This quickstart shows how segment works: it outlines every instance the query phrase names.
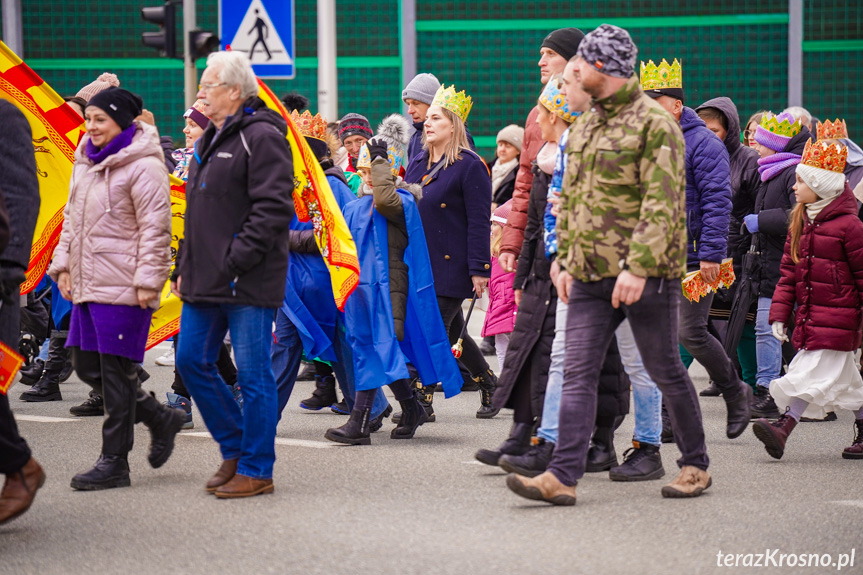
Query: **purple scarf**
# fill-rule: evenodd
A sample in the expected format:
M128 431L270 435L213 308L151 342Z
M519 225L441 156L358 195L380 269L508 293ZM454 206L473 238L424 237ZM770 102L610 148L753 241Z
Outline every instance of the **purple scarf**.
M780 173L787 168L799 164L802 158L800 155L782 152L758 160L759 168L758 168L762 182L766 182Z
M97 164L131 144L135 133L135 125L133 123L114 138L106 145L101 149L97 148L92 142L89 138L86 146L86 153L88 157L93 163Z

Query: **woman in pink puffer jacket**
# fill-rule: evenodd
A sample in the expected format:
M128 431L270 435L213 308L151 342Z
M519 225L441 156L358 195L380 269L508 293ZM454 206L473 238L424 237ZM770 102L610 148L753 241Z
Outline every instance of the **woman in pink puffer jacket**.
M93 96L85 109L86 133L77 149L62 233L48 274L57 282L63 296L74 303L67 342L77 375L105 398L102 453L94 468L72 478L73 489L93 490L130 485L127 455L132 446L135 418L149 427L152 437L149 461L154 468L164 464L172 449L174 436L185 421L185 413L160 405L154 398L139 389L137 363L142 362L152 314L158 307L160 294L170 269L171 214L169 180L156 128L134 120L142 111L140 97L120 88L110 88Z

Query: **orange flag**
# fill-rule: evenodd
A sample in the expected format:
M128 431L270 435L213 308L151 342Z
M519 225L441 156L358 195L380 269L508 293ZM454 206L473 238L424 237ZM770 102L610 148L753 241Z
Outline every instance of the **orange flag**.
M259 97L272 109L280 113L288 124L287 138L292 152L294 173L294 203L298 218L304 222L313 221L316 242L329 271L336 305L342 311L348 297L359 284L359 263L355 242L318 161L282 103L259 78Z

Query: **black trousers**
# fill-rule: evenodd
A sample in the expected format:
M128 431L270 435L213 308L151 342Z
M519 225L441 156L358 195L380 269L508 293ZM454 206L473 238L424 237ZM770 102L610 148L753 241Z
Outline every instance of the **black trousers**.
M220 374L227 385L231 388L237 381L237 369L233 362L228 346L223 341L219 354L217 362L217 368ZM175 365L174 372L174 381L171 386L174 393L188 399L192 398L185 385L181 376ZM179 331L174 337L174 344L175 350L179 339Z
M451 345L457 342L460 333L465 324L465 320L462 309L463 299L441 296L437 296L437 301L445 327L449 336ZM468 370L471 376L476 376L488 370L489 366L472 337L465 333L462 356L460 360Z
M148 425L155 420L162 407L155 398L139 387L138 365L130 359L125 357L88 351L71 347L73 365L79 378L93 388L94 393L101 395L104 399L105 415L102 431L102 454L125 456L133 448L134 424L141 421Z
M0 473L7 475L17 472L24 466L31 457L31 452L26 442L20 435L14 418L12 414L7 396L0 394ZM17 305L11 305L3 303L0 309L0 340L14 350L18 350L18 344L20 309Z

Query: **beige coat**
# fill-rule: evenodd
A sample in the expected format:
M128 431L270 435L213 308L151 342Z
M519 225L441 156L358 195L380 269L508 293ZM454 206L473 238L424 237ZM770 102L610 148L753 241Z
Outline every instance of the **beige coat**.
M95 165L86 155L86 145L90 137L85 135L77 148L62 232L48 273L56 281L61 272L71 273L73 303L91 302L133 306L138 305L137 287L161 291L167 279L170 267L171 217L169 178L157 129L147 124L137 122L132 144ZM158 308L158 300L151 307Z

